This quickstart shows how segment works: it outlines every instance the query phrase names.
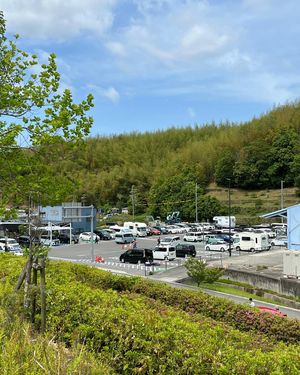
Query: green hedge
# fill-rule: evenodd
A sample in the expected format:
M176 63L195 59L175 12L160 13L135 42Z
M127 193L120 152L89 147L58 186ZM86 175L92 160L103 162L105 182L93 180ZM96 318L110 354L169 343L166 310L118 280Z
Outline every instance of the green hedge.
M150 298L130 293L120 293L110 289L104 290L91 288L80 282L69 281L68 285L53 285L52 280L49 284L51 291L48 297L48 329L59 339L63 340L71 347L78 342L83 343L93 352L100 353L102 358L119 374L240 374L244 373L251 374L295 374L300 372L300 349L293 345L275 344L246 333L242 333L234 329L218 323L209 318L194 316L167 306Z
M182 289L176 289L170 286L136 277L129 277L116 275L93 268L69 264L62 267L72 271L71 277L86 284L96 288L106 289L110 288L119 291L130 291L141 294L188 312L199 313L230 325L244 331L251 331L263 333L269 337L278 341L283 341L289 343L296 343L300 341L300 323L297 319L284 318L257 311L247 306L239 305L227 300L211 296L199 291L199 292Z
M297 342L299 333L299 322L288 319L283 319L255 312L241 306L196 292L176 289L142 279L117 276L91 267L60 262L50 262L47 271L47 332L58 340L63 340L71 349L82 343L118 374L262 374L300 374L300 350L298 346L268 339L262 332L275 339ZM7 306L4 298L11 290L21 269L20 260L6 262L8 258L0 257L0 273L2 277L1 298L3 305ZM281 328L286 331L283 339L278 333ZM253 332L241 332L229 325ZM291 339L286 339L290 333Z

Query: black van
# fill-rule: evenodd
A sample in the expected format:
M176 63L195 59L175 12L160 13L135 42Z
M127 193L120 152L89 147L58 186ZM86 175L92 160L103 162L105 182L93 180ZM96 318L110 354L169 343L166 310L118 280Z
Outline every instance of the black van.
M121 254L119 260L123 263L127 262L130 263L137 263L135 264L141 263L145 263L147 262L152 263L153 261L153 251L149 249L143 249L133 248L135 249L130 249L125 252Z
M194 245L186 244L180 244L182 243L175 245L176 253L176 257L183 257L190 256L195 257L196 255L196 250Z

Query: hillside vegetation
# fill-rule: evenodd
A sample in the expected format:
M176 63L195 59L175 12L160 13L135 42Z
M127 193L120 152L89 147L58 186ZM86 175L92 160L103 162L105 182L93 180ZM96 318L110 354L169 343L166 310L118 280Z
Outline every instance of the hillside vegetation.
M258 213L279 208L281 200L269 199L274 192L279 189L283 180L286 194L285 203L291 196L291 202L297 202L297 189L300 184L300 105L298 102L275 108L269 113L243 124L226 123L189 126L184 128L173 128L163 131L117 135L90 138L75 147L63 142L41 147L38 158L26 152L31 164L30 168L19 160L17 169L9 172L4 180L4 184L19 184L19 195L15 194L11 199L18 200L18 196L23 194L23 201L28 195L28 190L37 192L34 199L43 203L59 203L70 200L83 200L102 208L131 206L133 200L135 205L135 213L146 213L165 218L167 213L177 210L181 212L183 219L193 220L195 216L195 187L198 186L198 197L199 219L211 219L215 214L227 214L227 205L222 198L222 205L217 199L219 190L212 191L211 184L226 190L230 183L233 194L235 214L240 215L243 210L246 217L252 217ZM240 199L234 199L238 190L248 197L245 207L239 207ZM7 169L6 160L2 160L3 172ZM38 191L39 184L45 187ZM47 178L43 177L46 170Z
M46 337L34 336L27 330L22 333L16 326L24 327L24 323L17 317L22 317L22 295L13 293L13 287L24 263L23 259L5 255L0 257L1 280L0 295L2 317L1 324L2 334L5 350L0 353L0 361L2 373L27 374L38 373L69 373L96 374L100 373L137 374L262 374L298 374L300 370L300 353L299 349L300 331L299 321L264 314L245 306L238 306L231 302L195 292L176 289L137 278L122 277L85 266L50 261L47 271L47 310L48 316ZM47 348L45 338L50 338L48 354L43 353ZM19 339L26 340L21 349ZM55 360L55 354L58 361L50 365L50 360ZM38 314L35 319L37 328L39 324ZM7 338L13 340L10 345ZM15 369L11 373L6 369ZM15 348L19 348L17 356Z

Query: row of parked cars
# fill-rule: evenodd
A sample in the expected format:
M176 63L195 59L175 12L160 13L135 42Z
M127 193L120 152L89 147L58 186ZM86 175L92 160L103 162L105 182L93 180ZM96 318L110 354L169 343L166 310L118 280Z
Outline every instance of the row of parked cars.
M177 243L173 245L165 245L161 244L157 246L153 249L147 249L135 248L129 249L120 255L119 260L123 263L127 262L130 263L141 263L150 264L157 260L173 260L177 257L189 257L187 256L196 257L196 250L194 245Z

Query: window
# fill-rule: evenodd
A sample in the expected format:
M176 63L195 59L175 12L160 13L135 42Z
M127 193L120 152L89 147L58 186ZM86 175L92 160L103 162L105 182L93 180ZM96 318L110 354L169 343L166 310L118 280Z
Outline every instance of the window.
M154 251L161 252L167 252L167 248L162 247L158 247L154 249L156 250Z
M251 238L249 237L242 237L242 241L251 241Z

